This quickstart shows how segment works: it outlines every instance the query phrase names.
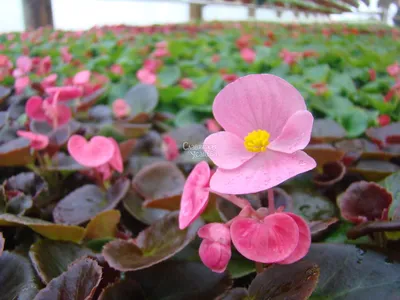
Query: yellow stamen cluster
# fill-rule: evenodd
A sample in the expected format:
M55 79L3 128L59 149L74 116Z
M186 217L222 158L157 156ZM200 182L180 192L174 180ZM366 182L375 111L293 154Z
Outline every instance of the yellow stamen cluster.
M265 151L269 143L269 139L270 135L267 131L263 130L256 130L251 132L245 137L244 141L244 145L247 150L251 152L261 152Z

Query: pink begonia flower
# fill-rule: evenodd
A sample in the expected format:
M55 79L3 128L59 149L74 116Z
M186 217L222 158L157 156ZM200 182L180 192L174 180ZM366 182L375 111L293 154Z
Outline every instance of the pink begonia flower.
M396 81L395 85L393 85L384 97L384 102L389 102L394 96L399 97L400 97L400 80L399 80L397 81Z
M131 109L128 103L123 99L116 99L112 104L112 109L113 113L116 118L121 119L126 117L130 115Z
M264 263L271 263L290 264L302 258L308 252L311 242L311 235L309 227L305 221L300 217L291 213L274 213L264 217L260 220L253 218L241 216L235 217L230 227L232 241L235 247L242 255L251 260Z
M110 161L108 162L112 169L113 169L121 173L123 172L123 161L121 152L118 144L115 140L114 138L108 138L112 143L114 147L114 150L113 155Z
M62 47L60 50L61 56L64 63L68 63L67 64L71 62L72 58L72 54L70 54L68 47Z
M138 70L137 75L136 73L138 80L142 83L146 84L150 84L152 85L156 83L156 80L157 78L155 74L144 68Z
M19 69L22 73L23 76L31 71L33 66L32 59L26 56L21 56L17 59L16 63L17 69Z
M215 53L212 57L212 59L211 59L213 63L218 63L220 60L220 56L216 54Z
M369 76L369 80L371 81L375 81L377 76L376 71L374 69L370 69L368 70Z
M389 115L384 114L379 116L378 115L377 121L379 125L383 127L384 126L389 125L391 121L391 119Z
M29 77L25 76L27 77L20 77L16 79L14 85L16 92L16 94L22 94L29 85L30 87L30 81Z
M159 58L169 56L170 53L169 52L167 48L158 48L152 53L152 57L153 55L154 57Z
M315 83L310 86L316 91L316 95L320 96L326 94L328 91L328 87L326 83L323 82L319 83Z
M280 52L280 56L286 64L291 65L289 66L296 64L301 57L302 57L302 53L296 52L291 52L286 49L284 49Z
M31 147L35 149L36 150L40 150L44 149L48 146L49 142L49 140L48 136L32 132L19 130L18 132L17 130L17 135L24 138L28 139L31 143Z
M112 159L115 154L115 147L112 141L108 138L101 136L97 136L93 137L90 141L86 141L85 137L78 135L72 135L68 141L67 147L70 154L78 163L86 167L96 168L101 166L107 163Z
M221 126L213 119L207 119L205 122L206 126L209 132L210 131L212 133L218 132L222 130Z
M32 96L27 102L25 106L26 113L29 118L38 121L45 121L49 124L55 127L61 126L69 122L72 116L70 108L62 103L58 103L57 98L47 98L43 100L38 96Z
M229 261L231 257L231 241L229 227L224 224L216 223L210 223L205 225L198 230L198 236L203 239L200 246L199 250L199 254L201 259L204 264L214 272L221 273L225 271L227 267Z
M35 57L37 58L33 58L34 69L36 70L36 74L40 76L42 76L46 75L50 73L52 64L51 61L51 57L49 56L47 56L43 58Z
M172 161L176 159L179 155L179 150L176 142L175 139L168 135L164 135L162 139L163 140L162 147L164 155L167 160Z
M97 172L98 174L99 172L102 181L104 182L109 180L112 176L112 170L109 164L107 163L105 164L95 168Z
M161 41L157 43L156 44L156 48L167 48L168 46L168 45L167 41Z
M113 74L118 75L123 75L124 73L122 66L118 64L113 64L110 69Z
M209 187L209 183L211 172L208 163L203 161L196 165L189 175L184 186L180 205L179 224L179 228L182 230L189 226L205 209L208 203L209 195L210 191Z
M195 86L193 80L189 78L182 78L179 83L180 86L185 89L189 90L194 88Z
M81 87L73 86L62 86L60 87L53 87L47 88L46 87L45 92L51 97L55 96L58 92L59 95L58 98L59 101L69 101L82 96L83 92Z
M253 50L249 48L243 48L240 52L242 59L248 63L253 63L255 61L256 57L256 52Z
M84 85L88 83L90 79L91 73L89 70L85 70L78 72L73 78L73 84L76 85Z
M204 141L205 151L213 162L219 167L211 179L210 188L220 193L237 194L256 193L273 187L299 174L315 168L316 164L314 160L302 151L310 141L313 120L313 116L306 108L304 100L298 91L286 81L276 76L265 74L261 75L249 75L241 78L225 87L216 97L213 104L214 119L226 130L209 135Z
M162 61L161 60L151 59L146 59L143 65L143 69L147 69L149 72L154 73L158 70L157 69L161 67L162 63Z
M12 62L6 55L1 55L0 53L0 81L4 80L5 77L11 74L11 71L13 67L13 63Z
M239 76L235 74L224 74L223 73L222 78L226 83L230 83L233 82L239 78Z
M57 74L51 74L43 79L40 84L42 85L40 86L44 89L51 87L54 87L56 83L58 76Z
M400 75L400 66L397 61L396 63L393 64L387 67L387 73L392 77L396 77Z

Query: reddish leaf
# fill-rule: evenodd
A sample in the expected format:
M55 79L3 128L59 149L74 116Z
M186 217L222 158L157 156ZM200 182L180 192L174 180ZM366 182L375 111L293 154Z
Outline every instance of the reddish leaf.
M386 161L376 160L361 160L357 165L348 169L349 171L360 174L368 180L371 181L378 181L383 179L387 176L399 170L400 170L400 167L392 163Z
M155 223L140 233L134 241L130 240L116 240L111 242L104 246L102 254L111 267L121 271L132 271L147 268L169 258L180 251L186 246L195 238L197 231L204 223L200 220L196 221L185 230L179 230L178 223L178 212L173 212Z
M176 203L180 198L185 182L185 178L183 174L173 162L159 162L146 167L137 173L133 181L133 185L138 192L140 194L147 200L162 200L166 202L170 201ZM166 208L167 206L163 205L163 207L156 207L159 208Z
M106 193L97 186L95 185L85 185L75 190L60 201L53 210L53 218L56 223L77 225L87 221L101 212L115 208L118 204L121 201L128 191L130 186L129 180L122 178L108 189Z
M352 222L357 223L379 220L386 217L390 205L392 201L392 195L384 188L373 182L359 181L350 185L345 192L338 197L338 205L341 211L343 218Z
M330 218L330 219L315 221L310 222L309 225L313 241L320 238L329 228L332 225L337 223L339 219L335 218Z
M26 139L21 137L10 141L5 143L0 146L0 166L4 167L5 166L24 166L32 162L33 158L30 153L30 141Z
M131 280L127 279L129 280L124 280L115 282L107 286L101 293L98 300L116 300L125 299L144 300L146 299L140 286L136 281Z
M102 269L95 260L89 258L85 258L75 262L69 267L67 271L50 281L48 285L37 294L34 300L45 300L49 299L68 300L76 300L91 299L96 289L100 282L102 275Z
M400 122L396 122L398 123L393 123L386 126L382 127L369 128L366 132L366 135L372 140L380 145L393 144L400 143Z
M323 172L322 174L318 174L314 176L313 181L316 185L323 186L331 186L340 181L344 176L346 172L346 168L342 162L338 161L334 162L329 162L323 165Z
M345 153L343 151L336 148L329 144L317 144L315 145L310 145L305 148L305 152L316 160L318 167L322 167L325 164L329 162L339 161L343 158Z
M313 125L311 141L315 143L327 143L338 140L342 139L346 136L346 132L344 128L340 125L334 121L330 119L315 119Z

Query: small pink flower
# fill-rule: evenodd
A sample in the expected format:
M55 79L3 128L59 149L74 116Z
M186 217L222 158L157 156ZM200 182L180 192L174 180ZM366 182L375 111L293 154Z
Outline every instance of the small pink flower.
M211 59L213 63L218 63L220 60L220 56L216 54L214 54Z
M91 73L89 70L85 70L78 72L73 78L73 84L76 85L84 85L88 83L90 79Z
M165 158L170 161L172 161L176 159L179 155L179 150L176 141L172 137L168 135L164 135L162 139L163 141L163 146L162 146Z
M24 75L30 72L31 71L33 66L32 59L26 56L21 56L17 59L16 63L17 69L19 69L22 73Z
M117 172L122 173L123 171L123 162L121 152L118 143L116 142L114 138L108 138L112 143L114 147L114 150L113 155L111 159L108 163L112 169L116 170Z
M286 49L284 49L280 52L280 56L286 64L291 65L289 66L296 64L301 57L302 57L302 53L296 52L291 52Z
M208 164L204 160L196 165L192 171L189 175L185 183L183 191L180 205L179 222L179 228L184 229L190 225L205 209L208 203L209 194L210 190L209 187L209 183L211 172Z
M179 83L180 86L185 89L189 90L194 88L195 86L193 81L189 78L182 78Z
M256 52L253 50L249 48L243 48L240 52L240 54L243 60L250 64L254 62L256 58Z
M53 87L55 86L58 75L56 74L52 74L48 76L41 81L41 85L43 89L50 88L48 87Z
M153 56L157 58L165 57L170 55L170 54L167 48L158 48L152 53L152 57Z
M130 111L131 111L129 104L123 99L117 99L113 102L112 106L112 109L115 117L119 119L125 118L126 117L130 115Z
M61 101L69 101L82 96L83 92L81 87L73 86L63 86L59 87L50 87L45 89L45 92L51 97L55 96L58 92L58 100Z
M316 164L314 160L301 150L305 148L310 140L313 121L313 116L306 108L305 102L301 95L294 87L284 80L276 76L263 74L264 75L249 75L241 78L225 87L216 97L213 104L213 111L215 119L226 130L209 135L204 142L206 152L212 161L219 167L211 179L210 186L213 190L222 193L237 194L256 193L273 187L292 177L315 168Z
M42 59L39 58L39 61L37 65L36 72L38 75L42 76L47 74L50 73L52 65L51 58L50 56L47 56Z
M141 83L153 85L157 82L156 81L157 78L155 74L144 68L138 70L137 75L136 73L138 79Z
M29 118L38 121L45 121L49 124L55 127L61 126L69 122L72 116L71 112L69 107L63 104L58 103L57 98L54 99L50 97L43 100L38 96L32 96L27 102L25 108L26 113Z
M390 76L395 78L400 75L400 66L397 61L396 63L393 64L387 67L387 71Z
M90 141L86 141L86 139L79 135L74 135L70 137L67 146L68 150L71 156L80 164L86 167L94 168L99 167L107 163L112 159L115 154L115 147L113 143L109 138L98 136L93 137Z
M378 117L378 121L377 119L379 125L382 126L382 127L390 124L391 119L389 115L383 114Z
M96 170L100 175L103 182L108 181L112 176L112 171L110 165L107 163L95 168Z
M163 49L168 47L168 45L167 41L161 41L157 43L156 44L156 48L160 48Z
M315 90L317 95L319 96L324 95L328 92L328 87L326 83L322 82L319 83L315 83L310 86Z
M113 64L110 69L112 73L116 75L120 75L120 76L124 74L124 72L122 66L118 64Z
M23 137L31 141L31 147L35 149L36 150L40 150L44 149L48 146L49 142L49 138L45 135L34 133L33 132L18 130L20 131L17 131L18 136Z
M161 67L162 63L162 61L154 59L146 59L143 65L143 69L147 69L149 72L154 73Z
M199 254L201 259L204 264L214 272L221 273L225 271L231 257L231 243L230 232L228 226L218 223L209 223L199 229L198 236L203 239L199 249Z
M230 83L233 82L239 78L239 76L235 74L224 74L223 73L222 78L226 83Z
M72 54L70 54L68 47L62 47L60 50L61 55L63 62L67 64L71 62L72 60Z
M20 77L16 79L14 85L16 92L16 94L22 94L29 85L30 87L30 81L29 77L25 76L27 77Z
M374 69L370 69L368 70L369 76L369 80L371 81L375 81L377 76L376 71Z
M271 263L290 264L304 257L308 252L311 242L311 236L309 227L305 221L300 217L292 213L275 213L266 216L258 220L254 218L239 216L235 218L230 227L232 241L235 247L242 255L251 260L264 263Z
M218 132L222 130L221 126L213 119L208 119L205 121L207 129L212 133Z

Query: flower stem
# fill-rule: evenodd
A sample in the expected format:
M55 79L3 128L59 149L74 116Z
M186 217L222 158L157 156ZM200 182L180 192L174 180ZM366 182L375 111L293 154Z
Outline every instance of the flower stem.
M271 214L275 212L275 208L274 195L273 190L274 189L270 188L267 193L268 193L268 213Z
M243 208L249 205L250 203L246 200L244 199L231 194L226 194L215 192L217 191L209 190L213 193L221 197L237 206L241 208Z
M255 266L257 274L258 273L262 273L264 270L263 264L259 262L255 262Z

